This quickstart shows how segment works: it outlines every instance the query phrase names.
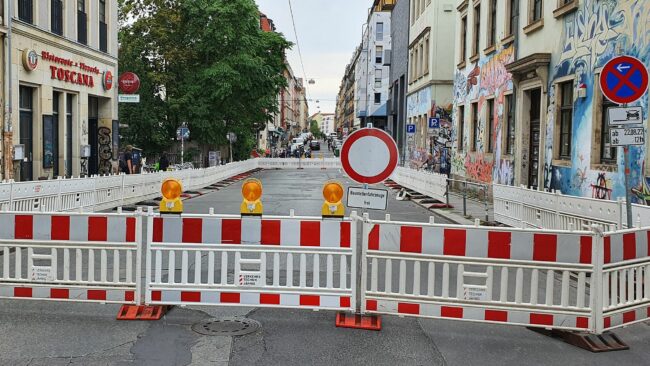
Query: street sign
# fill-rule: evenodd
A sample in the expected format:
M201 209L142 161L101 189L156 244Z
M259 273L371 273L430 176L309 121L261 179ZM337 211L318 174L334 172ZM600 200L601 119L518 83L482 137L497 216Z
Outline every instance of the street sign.
M604 96L615 103L622 104L633 103L642 97L646 92L648 85L648 71L642 62L635 58L627 56L619 56L608 62L604 67L600 77L600 86Z
M439 129L440 127L440 118L429 118L429 128L432 129Z
M643 121L642 108L639 106L635 107L614 107L608 108L608 122L610 126L638 124L642 124Z
M118 97L118 102L121 103L139 103L140 101L140 95L134 94L119 94Z
M181 141L188 140L190 136L190 132L189 128L183 127L177 129L177 140Z
M644 127L627 127L623 128L614 128L610 129L610 140L611 146L620 146L641 145L645 145L645 138Z
M416 132L416 125L414 124L407 124L406 126L406 130L408 134L415 134Z
M379 189L368 189L352 187L348 187L347 200L347 207L354 208L358 208L372 210L386 210L388 198L388 191Z
M396 168L398 163L398 151L396 143L390 135L383 130L372 128L364 128L351 133L343 144L341 151L341 162L344 172L353 180L362 184L376 184L388 179Z

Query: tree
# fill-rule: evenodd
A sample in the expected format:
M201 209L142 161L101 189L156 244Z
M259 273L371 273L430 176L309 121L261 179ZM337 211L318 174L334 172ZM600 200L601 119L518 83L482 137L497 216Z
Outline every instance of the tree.
M142 67L151 81L154 91L154 102L146 105L154 110L148 111L142 128L152 128L152 121L157 121L162 133L173 139L175 128L184 122L188 123L194 139L207 148L227 145L226 134L233 131L239 138L234 150L236 159L246 157L255 144L257 133L278 109L277 94L287 84L282 74L285 68L285 51L292 45L280 34L261 31L259 24L259 11L253 0L122 0L121 8L131 14L121 19L136 19L121 32L122 44L133 48L120 56L121 66ZM128 111L122 116L126 118L137 117L136 113ZM129 129L129 137L142 138L134 128L133 134ZM130 65L131 60L144 65Z
M316 120L311 120L310 123L310 131L314 137L318 139L322 138L322 132L320 129Z

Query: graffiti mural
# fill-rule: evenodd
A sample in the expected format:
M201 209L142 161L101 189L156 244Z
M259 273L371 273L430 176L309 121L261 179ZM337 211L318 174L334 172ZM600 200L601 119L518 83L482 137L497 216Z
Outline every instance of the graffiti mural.
M504 120L504 108L505 95L513 89L512 76L506 71L506 65L514 61L514 47L510 47L502 48L497 52L489 56L481 58L474 67L468 67L464 72L456 70L454 89L454 121L451 134L453 154L451 160L451 173L484 182L495 182L505 184L514 184L514 157L504 158L503 150L501 145ZM489 130L486 108L490 99L494 99L494 109L492 133L489 137L493 142L493 153L488 153L487 148L484 144L488 137ZM471 103L477 101L478 112L477 138L475 150L472 145L476 142L470 140L473 133L471 125ZM462 135L464 141L457 141L461 134L456 130L460 123L455 119L458 105L465 105L465 129Z
M113 157L112 147L111 130L106 127L99 127L98 132L99 156L99 174L102 175L111 174L113 169L112 162L112 155Z
M615 164L601 162L599 153L601 142L594 131L599 130L600 120L595 120L594 108L598 108L596 97L599 88L597 71L617 55L628 55L638 58L648 66L650 62L650 2L631 0L584 0L577 11L565 17L561 43L557 53L559 59L552 69L549 81L549 110L547 114L546 139L545 188L561 190L565 194L603 199L617 199L625 196L624 165L621 152ZM575 76L575 87L585 87L587 97L575 99L573 113L571 166L555 166L552 160L556 105L553 92L555 80L570 75ZM630 147L630 179L634 202L648 204L648 179L645 175L646 146ZM637 105L641 105L644 116L648 115L648 94Z

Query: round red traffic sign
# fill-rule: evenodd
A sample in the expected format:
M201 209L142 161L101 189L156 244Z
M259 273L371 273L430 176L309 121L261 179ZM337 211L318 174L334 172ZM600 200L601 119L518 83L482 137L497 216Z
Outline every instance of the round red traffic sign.
M123 93L130 94L134 94L139 90L140 86L140 80L137 74L130 72L124 72L119 78L118 82L119 88Z
M341 162L344 172L353 180L362 184L376 184L384 181L389 178L398 165L398 151L396 143L390 135L383 130L372 128L364 128L350 134L345 141L342 147L341 154Z
M600 76L600 86L604 96L616 103L620 104L633 103L642 97L645 93L648 87L648 71L643 63L639 60L633 57L627 56L619 56L609 61L604 67Z

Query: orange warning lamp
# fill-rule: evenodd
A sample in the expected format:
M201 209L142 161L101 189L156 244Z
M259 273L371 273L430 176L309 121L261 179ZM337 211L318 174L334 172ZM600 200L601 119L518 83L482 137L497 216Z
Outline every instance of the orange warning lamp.
M242 192L243 201L241 205L240 210L241 215L246 216L261 216L263 213L263 206L260 200L262 196L263 190L261 181L257 179L248 179L243 183L241 192Z
M330 181L325 183L323 187L323 196L325 201L322 207L322 217L331 217L340 218L344 217L345 213L345 208L341 201L343 197L344 193L344 189L341 183L336 181Z
M182 185L180 181L172 178L164 180L161 187L161 192L163 197L160 203L159 209L161 213L166 213L181 214L183 211L183 204L181 200L182 189Z

